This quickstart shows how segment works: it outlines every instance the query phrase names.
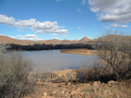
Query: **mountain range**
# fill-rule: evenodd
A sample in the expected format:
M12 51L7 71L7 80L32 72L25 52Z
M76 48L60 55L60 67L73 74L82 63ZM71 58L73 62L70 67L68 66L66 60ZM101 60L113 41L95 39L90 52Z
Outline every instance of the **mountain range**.
M10 44L25 45L29 45L40 44L44 44L49 45L50 44L55 45L64 44L62 45L75 44L79 44L79 43L83 44L88 42L92 40L87 37L83 37L82 39L78 40L60 40L56 39L48 40L40 40L36 41L30 40L22 40L16 39L9 37L1 35L0 36L0 44Z

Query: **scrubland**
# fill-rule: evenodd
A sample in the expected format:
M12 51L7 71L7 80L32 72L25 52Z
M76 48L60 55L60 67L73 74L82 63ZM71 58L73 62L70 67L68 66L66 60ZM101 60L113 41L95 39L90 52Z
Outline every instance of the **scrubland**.
M100 38L92 43L95 50L95 55L99 56L99 61L95 63L95 65L90 68L84 67L86 68L75 69L71 70L55 71L38 74L39 73L32 72L32 63L20 55L12 54L12 55L8 57L5 55L7 51L5 51L8 46L4 45L0 45L0 98L130 98L131 96L131 43L131 38L127 36L117 35L110 38ZM82 55L85 50L81 50L77 52ZM105 35L109 37L111 36L109 35ZM72 52L75 50L71 50ZM65 51L68 52L70 51Z

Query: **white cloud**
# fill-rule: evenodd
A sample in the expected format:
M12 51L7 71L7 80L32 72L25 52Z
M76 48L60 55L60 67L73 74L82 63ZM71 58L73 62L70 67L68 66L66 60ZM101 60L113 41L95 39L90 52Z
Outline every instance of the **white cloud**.
M16 38L18 39L31 40L38 40L38 36L33 34L28 34L23 36L21 35L17 35Z
M105 28L118 27L125 28L129 28L131 26L119 24L113 23L115 24L111 24L110 26L104 26Z
M109 26L114 27L120 27L120 24L112 24Z
M68 30L64 29L58 29L58 31L57 29L55 33L61 34L65 34L68 33Z
M77 29L81 29L81 27L77 27Z
M12 36L8 36L8 37L16 39L16 37Z
M57 36L59 34L49 34L52 36Z
M37 22L30 28L33 30L37 33L56 33L61 34L68 33L68 30L64 29L60 29L63 27L59 27L56 21L54 22L47 21L43 22L44 23L37 21L39 22Z
M82 3L84 6L86 4L86 0L82 0L81 4Z
M88 1L91 7L91 10L96 13L97 13L98 19L102 21L102 22L106 22L121 23L119 24L126 23L131 23L131 0L90 0Z
M19 27L20 28L24 28L33 26L36 22L36 20L34 19L31 19L27 20L20 20L17 22L15 22L15 26Z
M124 28L128 28L130 26L126 25L122 25L119 27Z
M59 40L59 38L57 37L53 38Z
M53 22L49 21L41 22L35 20L37 19L22 20L14 21L16 20L12 17L8 17L4 15L0 15L0 24L10 25L11 26L15 26L19 28L29 28L37 33L52 33L63 34L68 33L68 30L67 29L63 29L63 27L62 26L58 26L58 25L57 21Z
M1 15L0 13L0 24L5 24L10 26L14 25L15 21L16 20L12 17L8 17L5 15Z

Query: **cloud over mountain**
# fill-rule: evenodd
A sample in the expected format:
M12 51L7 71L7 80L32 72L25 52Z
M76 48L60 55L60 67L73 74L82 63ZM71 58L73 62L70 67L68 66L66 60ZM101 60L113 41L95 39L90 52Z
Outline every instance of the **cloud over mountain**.
M42 22L37 21L31 28L33 30L37 33L55 33L62 34L67 33L69 32L65 29L60 29L63 27L58 26L58 25L56 21L54 22L46 21L42 23Z
M20 28L29 28L37 33L51 33L64 34L68 33L68 30L67 29L63 29L63 27L62 26L58 26L58 25L57 21L53 22L49 21L39 22L41 21L36 21L36 19L22 20L20 20L16 21L15 18L6 16L7 15L1 15L0 13L0 24L6 24L4 25L14 26Z
M38 36L33 34L28 34L24 36L18 35L15 37L19 39L30 40L38 40Z
M36 21L36 19L30 19L28 20L20 20L17 22L15 22L15 26L20 28L33 27L31 26L35 25Z

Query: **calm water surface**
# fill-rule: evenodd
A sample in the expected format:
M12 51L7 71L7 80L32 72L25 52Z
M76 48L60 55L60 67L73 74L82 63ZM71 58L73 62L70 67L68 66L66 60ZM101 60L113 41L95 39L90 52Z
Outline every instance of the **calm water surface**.
M44 50L42 51L24 51L20 52L22 55L28 59L30 59L35 65L34 70L39 72L44 71L56 70L71 69L79 68L85 66L86 66L90 67L94 65L93 63L96 61L97 57L95 56L86 55L72 54L60 53L60 50Z

